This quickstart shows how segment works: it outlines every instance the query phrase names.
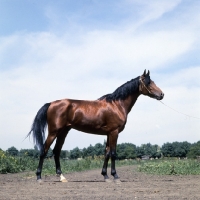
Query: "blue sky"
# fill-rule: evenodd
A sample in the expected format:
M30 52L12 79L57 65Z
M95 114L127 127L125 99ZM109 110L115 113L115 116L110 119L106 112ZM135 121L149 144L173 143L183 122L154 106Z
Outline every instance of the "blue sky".
M27 140L23 141L31 126L34 117L38 110L44 103L64 98L85 99L96 99L105 94L113 92L116 88L125 82L142 74L145 68L150 70L152 79L165 93L164 103L179 111L193 116L200 117L200 60L199 56L200 44L200 12L200 2L196 1L167 0L159 1L126 0L106 1L89 0L85 1L30 1L19 1L0 0L0 108L1 112L0 119L0 148L5 149L14 146L19 149L33 147L32 141ZM129 142L139 145L148 142L161 145L166 142L181 141L195 142L200 140L200 133L199 120L181 115L171 110L155 100L142 96L141 95L129 115L127 124L125 129L120 135L118 143ZM77 146L81 148L96 144L98 142L103 143L105 137L87 134L72 130L69 134L64 145L63 149L71 149Z

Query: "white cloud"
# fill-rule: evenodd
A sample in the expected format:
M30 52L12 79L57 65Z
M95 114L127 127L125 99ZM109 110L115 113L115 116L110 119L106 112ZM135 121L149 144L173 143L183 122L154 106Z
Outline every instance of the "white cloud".
M140 21L137 23L137 27L149 22L153 20L159 19L160 18L165 14L171 11L177 7L181 2L181 0L171 1L166 0L162 1L156 0L157 1L153 0L148 1L142 0L144 1L136 1L140 8L141 7L142 7L141 11L139 8Z
M18 148L32 148L28 140L22 141L28 132L30 128L32 121L39 108L46 102L64 98L87 99L96 99L105 94L112 92L119 86L125 82L140 75L145 68L151 70L151 77L156 83L165 93L165 97L163 102L177 110L190 115L199 117L199 83L200 66L187 66L190 68L176 69L170 64L179 60L180 57L195 49L199 48L198 28L191 23L185 28L183 28L183 22L180 20L177 29L172 28L162 29L158 27L154 30L143 31L139 29L147 23L160 18L164 13L172 11L181 1L158 3L160 4L143 3L145 8L139 19L140 25L136 29L132 29L132 22L128 24L128 19L121 30L115 29L108 30L102 29L88 30L87 27L74 35L72 32L60 34L53 32L39 32L35 33L23 32L19 32L9 36L0 38L0 52L2 56L0 60L1 71L0 78L0 82L3 87L0 88L0 108L1 112L0 121L1 137L0 148L6 149L13 145ZM125 130L120 134L119 142L131 142L139 145L139 144L148 142L160 144L168 141L172 142L176 140L181 141L185 140L192 142L199 140L199 131L198 120L186 117L164 106L157 101L144 97L140 97L129 116ZM105 137L86 134L71 130L67 139L63 149L71 149L76 146L82 148L92 143L103 142ZM143 14L147 11L147 17ZM76 138L80 139L78 142Z

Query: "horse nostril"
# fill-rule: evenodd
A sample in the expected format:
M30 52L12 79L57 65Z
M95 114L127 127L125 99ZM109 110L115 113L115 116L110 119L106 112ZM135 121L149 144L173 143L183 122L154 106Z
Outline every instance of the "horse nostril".
M164 97L164 93L161 93L161 96Z

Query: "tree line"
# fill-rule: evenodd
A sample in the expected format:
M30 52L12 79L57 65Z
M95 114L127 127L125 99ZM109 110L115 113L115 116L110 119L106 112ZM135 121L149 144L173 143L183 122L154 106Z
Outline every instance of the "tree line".
M158 145L153 145L149 143L140 145L141 146L137 146L131 143L125 143L117 144L117 160L142 158L144 156L148 156L149 158L172 157L176 157L185 158L183 157L195 158L200 155L200 140L196 143L191 144L191 143L184 141L186 142L175 142L169 143L171 142L164 143L161 147ZM91 145L86 148L80 149L77 147L69 151L67 150L61 150L60 158L64 159L73 159L90 157L94 158L96 156L100 156L104 155L105 151L105 144L106 146L105 140L103 144L99 143L95 144L96 145ZM26 156L34 158L38 158L40 154L36 146L32 149L23 149L19 150L13 146L6 150L6 152L13 156ZM52 157L53 153L52 149L49 149L49 150L46 157Z

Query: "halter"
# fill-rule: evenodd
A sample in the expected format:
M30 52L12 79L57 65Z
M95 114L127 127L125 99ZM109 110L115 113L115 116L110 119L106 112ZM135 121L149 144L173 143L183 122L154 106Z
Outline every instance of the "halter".
M153 94L154 95L146 86L141 77L141 75L139 80L144 88L150 93L148 94ZM140 93L142 93L142 89L140 89L141 87L139 89Z

